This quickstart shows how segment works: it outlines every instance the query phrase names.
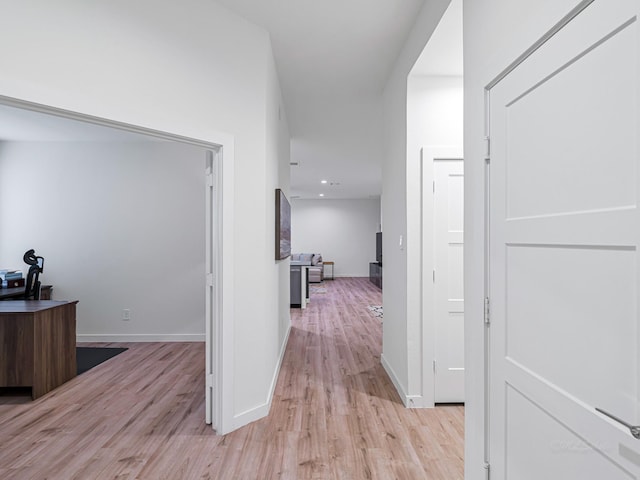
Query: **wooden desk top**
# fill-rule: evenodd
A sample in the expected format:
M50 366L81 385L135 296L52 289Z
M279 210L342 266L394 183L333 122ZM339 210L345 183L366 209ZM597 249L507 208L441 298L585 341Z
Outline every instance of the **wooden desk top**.
M9 300L0 302L0 314L27 313L33 313L53 308L67 304L77 304L79 301L64 301L42 300Z

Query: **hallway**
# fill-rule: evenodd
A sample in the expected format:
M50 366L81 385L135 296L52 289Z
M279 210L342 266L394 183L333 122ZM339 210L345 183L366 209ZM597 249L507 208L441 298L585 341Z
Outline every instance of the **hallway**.
M296 474L284 478L361 479L369 478L454 480L463 478L463 406L445 406L434 409L405 409L390 380L380 363L382 324L367 307L381 304L381 291L365 278L339 278L334 281L326 281L319 287L327 293L311 293L311 302L306 310L292 309L292 329L272 409L272 415L280 415L283 420L277 422L279 432L297 432L293 452L285 452L285 458L296 453L296 461L290 460Z
M454 480L463 479L463 408L456 406L425 410L407 410L402 405L379 361L381 346L381 322L366 307L381 304L381 292L365 278L343 278L314 285L309 308L292 310L292 330L269 416L225 436L217 436L204 422L204 343L135 343L107 345L129 347L127 351L78 377L32 403L26 395L0 393L0 478L10 480L41 479L164 479L171 480L212 479L256 480L279 479L407 479Z

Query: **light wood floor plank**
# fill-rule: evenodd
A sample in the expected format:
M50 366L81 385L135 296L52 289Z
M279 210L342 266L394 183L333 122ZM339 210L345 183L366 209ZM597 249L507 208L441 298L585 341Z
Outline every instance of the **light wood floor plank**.
M324 290L314 292L307 310L292 309L292 328L268 417L225 436L218 436L204 422L204 344L198 343L86 344L129 347L127 351L89 371L33 402L27 394L10 394L0 390L0 478L10 480L163 479L172 480L193 479L266 480L270 479L321 480L398 479L462 480L464 407L446 406L428 410L405 409L380 363L382 324L366 307L381 304L381 292L366 279L340 279L317 285Z

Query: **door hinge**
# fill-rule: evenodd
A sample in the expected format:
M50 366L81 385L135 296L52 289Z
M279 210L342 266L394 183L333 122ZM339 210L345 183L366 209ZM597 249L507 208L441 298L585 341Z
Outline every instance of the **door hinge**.
M434 358L433 363L433 372L435 375L436 371L436 361Z
M213 382L214 378L213 374L208 374L210 375L206 375L206 388L213 388Z
M490 465L489 463L485 463L484 465L485 475L485 480L490 480Z
M214 177L212 173L208 173L206 176L206 186L210 188L214 186Z
M489 136L485 136L484 139L485 148L484 157L485 161L489 162L490 158L491 151L490 146L490 138Z
M489 324L490 326L490 301L489 297L486 297L484 301L484 324L488 326Z
M435 284L436 278L436 273L435 268L432 273L433 284L434 282Z
M206 275L206 280L208 288L209 287L213 287L214 283L214 275L211 273Z
M432 189L434 194L435 194L436 188L436 184L435 179L432 183Z

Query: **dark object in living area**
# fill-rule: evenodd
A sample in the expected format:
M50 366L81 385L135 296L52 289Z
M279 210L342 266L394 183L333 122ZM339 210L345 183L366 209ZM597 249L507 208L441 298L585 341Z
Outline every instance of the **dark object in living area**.
M127 348L111 347L76 347L77 373L79 375L127 350Z
M382 264L375 262L371 262L369 265L369 280L375 285L382 289Z
M376 232L376 262L371 262L369 265L369 278L372 283L382 289L382 232Z

